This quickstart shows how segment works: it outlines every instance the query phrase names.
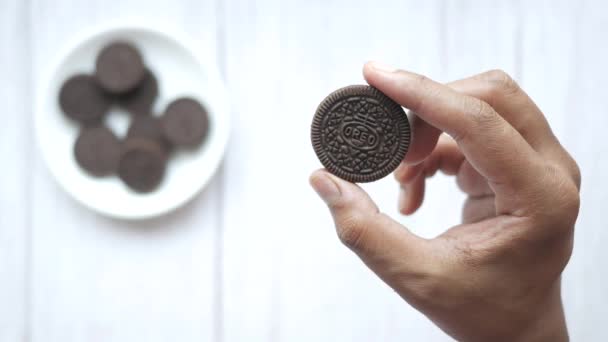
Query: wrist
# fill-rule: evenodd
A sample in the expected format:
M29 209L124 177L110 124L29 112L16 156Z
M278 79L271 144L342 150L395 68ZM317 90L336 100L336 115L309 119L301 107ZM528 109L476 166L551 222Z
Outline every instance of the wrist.
M561 297L560 284L558 282L547 300L541 303L538 307L539 311L536 319L532 321L529 325L519 336L515 341L549 341L564 342L569 341L569 339L565 317Z

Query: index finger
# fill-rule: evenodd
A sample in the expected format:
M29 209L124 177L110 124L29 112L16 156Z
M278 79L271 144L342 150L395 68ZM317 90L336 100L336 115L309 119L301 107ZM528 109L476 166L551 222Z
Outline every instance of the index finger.
M512 188L533 183L542 172L541 158L537 158L536 153L523 137L488 104L479 99L459 93L449 87L417 74L411 72L388 69L375 63L368 63L364 69L364 75L369 84L375 87L403 106L415 112L420 118L442 131L450 135L456 140L465 156L481 175L498 188L505 186Z

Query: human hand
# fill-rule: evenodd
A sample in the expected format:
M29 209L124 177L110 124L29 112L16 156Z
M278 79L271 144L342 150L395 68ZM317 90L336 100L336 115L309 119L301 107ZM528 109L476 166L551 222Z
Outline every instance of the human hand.
M394 70L375 63L365 65L364 74L367 82L415 113L413 120L414 139L405 160L394 173L402 188L398 207L403 214L414 213L423 202L425 181L439 170L456 178L458 187L469 196L463 206L462 222L432 240L418 237L380 211L369 196L359 187L320 170L312 174L310 183L330 208L340 239L360 257L364 263L403 298L451 336L461 341L568 341L560 293L560 276L571 255L574 227L579 208L580 173L578 167L553 134L542 112L508 75L500 71L493 71L444 85L410 72Z

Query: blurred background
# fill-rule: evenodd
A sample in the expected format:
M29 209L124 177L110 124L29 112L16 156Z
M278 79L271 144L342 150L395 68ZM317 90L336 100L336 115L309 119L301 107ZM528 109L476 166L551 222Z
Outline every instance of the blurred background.
M572 341L607 341L608 296L606 292L608 275L607 223L603 215L607 207L608 142L605 131L608 126L608 3L600 0L576 1L324 0L0 0L0 97L2 101L0 145L0 341L447 341L451 340L398 297L337 241L328 212L307 184L308 173L320 166L309 143L309 126L316 107L326 94L342 86L363 82L360 69L365 61L378 60L417 72L445 82L497 67L510 73L541 107L560 140L579 162L583 174L582 207L577 227L574 255L564 275L563 294ZM104 218L77 204L56 185L40 157L33 133L34 94L41 74L66 41L87 28L118 20L143 21L186 32L202 48L216 55L231 98L233 126L231 143L222 168L202 194L185 207L165 217L142 222L126 222ZM430 184L424 207L413 217L401 218L396 211L397 186L391 177L365 187L382 209L424 237L434 236L458 222L462 197L450 178L439 176Z

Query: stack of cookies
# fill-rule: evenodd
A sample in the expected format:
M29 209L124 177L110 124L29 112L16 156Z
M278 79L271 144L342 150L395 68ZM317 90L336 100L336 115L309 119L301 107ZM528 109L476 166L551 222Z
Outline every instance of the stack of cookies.
M78 74L66 80L59 93L59 104L65 115L79 124L80 132L74 147L74 156L80 167L91 176L102 177L117 175L128 187L137 192L144 193L153 191L162 183L171 152L177 148L194 149L201 145L206 138L209 127L208 114L202 105L193 98L179 98L169 104L161 116L154 115L153 110L154 104L159 94L159 89L156 77L145 65L142 55L132 43L118 41L107 45L97 57L94 75ZM113 106L118 106L129 112L131 120L127 135L124 139L119 138L105 125L104 120L107 114Z

